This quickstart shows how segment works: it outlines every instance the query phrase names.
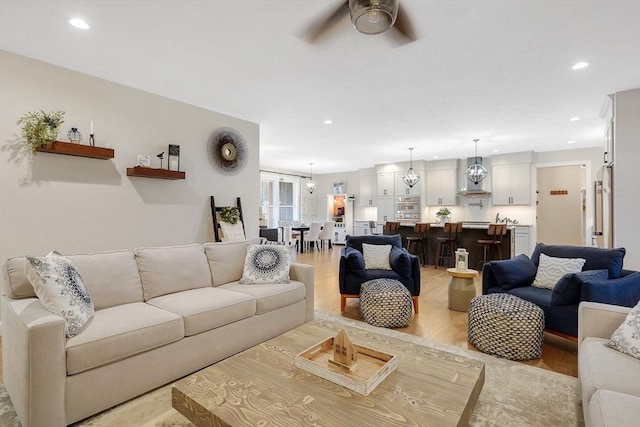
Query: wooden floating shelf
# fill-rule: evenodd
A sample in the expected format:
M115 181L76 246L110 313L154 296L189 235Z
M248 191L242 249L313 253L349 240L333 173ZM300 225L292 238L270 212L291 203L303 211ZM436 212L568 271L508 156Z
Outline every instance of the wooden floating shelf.
M52 143L51 147L43 146L36 151L42 152L66 155L91 158L106 160L114 158L115 154L114 149L102 147L91 146L59 141L56 141Z
M176 180L185 179L186 173L183 171L174 171L165 169L144 167L138 167L127 168L127 176L141 177L150 178L163 179Z

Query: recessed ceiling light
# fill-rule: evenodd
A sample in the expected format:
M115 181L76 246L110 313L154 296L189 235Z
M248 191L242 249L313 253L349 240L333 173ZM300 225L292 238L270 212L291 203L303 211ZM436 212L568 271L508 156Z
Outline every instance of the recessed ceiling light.
M79 18L74 18L69 20L69 23L75 27L81 29L85 30L90 28L90 26L83 20Z
M574 117L570 118L570 122L571 120L572 122L581 120L581 118L579 117Z
M325 120L324 119L323 124L328 125L332 124L333 123L332 120Z
M571 141L567 141L567 144L573 144L577 141L573 140L569 140Z
M589 64L586 62L579 62L572 66L573 71L574 70L578 70L586 68Z
M498 149L492 149L492 153L493 151L495 153L501 151Z
M439 157L440 156L436 155L432 157L435 159L438 159Z

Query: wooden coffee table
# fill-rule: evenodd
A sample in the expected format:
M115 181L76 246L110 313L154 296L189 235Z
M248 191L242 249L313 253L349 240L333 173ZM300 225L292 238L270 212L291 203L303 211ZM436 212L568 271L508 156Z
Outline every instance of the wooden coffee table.
M315 320L213 365L175 383L172 388L172 406L197 426L300 426L311 425L334 426L404 426L409 425L458 426L467 425L484 383L484 362L358 329L323 320ZM354 343L374 348L399 356L399 367L369 395L364 396L294 366L294 356L327 337L335 336L340 328L345 329Z

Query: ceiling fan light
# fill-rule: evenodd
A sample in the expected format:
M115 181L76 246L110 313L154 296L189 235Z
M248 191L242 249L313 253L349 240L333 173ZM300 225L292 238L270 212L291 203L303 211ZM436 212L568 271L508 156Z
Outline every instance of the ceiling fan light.
M359 32L365 34L378 34L384 32L393 26L397 16L399 4L397 0L349 0L349 7L352 23Z

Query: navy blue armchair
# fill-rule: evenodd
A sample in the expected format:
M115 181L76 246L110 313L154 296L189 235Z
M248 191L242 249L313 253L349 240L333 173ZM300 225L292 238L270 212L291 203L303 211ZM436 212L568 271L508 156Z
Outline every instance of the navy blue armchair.
M581 301L590 301L629 307L635 306L640 299L640 273L623 269L624 248L606 249L590 247L559 245L546 245L539 242L530 259L524 254L509 260L491 261L483 266L483 294L506 292L536 304L541 307L545 315L545 330L573 337L578 337L578 306ZM530 286L535 278L541 253L551 257L562 258L584 258L585 263L581 272L566 274L560 279L552 290Z
M420 293L420 265L418 257L407 252L402 246L402 240L400 235L366 235L364 236L346 236L345 246L341 252L339 271L339 286L341 297L341 311L344 311L347 298L359 298L360 288L363 282L380 278L388 278L398 280L409 290L413 298L414 311L418 313L418 297ZM373 269L366 269L363 256L363 244L388 245L392 246L390 257L391 270Z

